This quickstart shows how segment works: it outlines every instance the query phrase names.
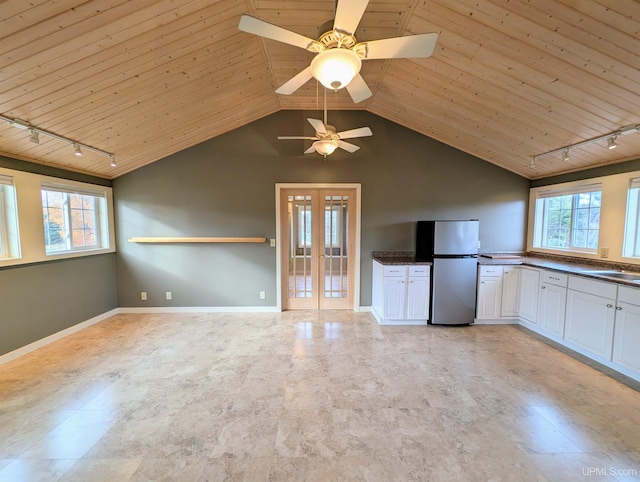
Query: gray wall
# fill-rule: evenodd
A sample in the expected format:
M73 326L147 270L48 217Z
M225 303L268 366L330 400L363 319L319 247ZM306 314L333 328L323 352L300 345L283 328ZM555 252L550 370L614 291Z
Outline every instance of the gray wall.
M375 136L352 141L363 148L353 154L339 150L325 160L317 154L302 155L310 143L303 141L278 141L277 135L314 135L306 117L323 118L320 111L282 111L120 177L113 181L118 241L117 266L118 301L120 306L273 306L276 302L276 252L267 245L156 245L127 243L131 236L256 236L275 237L275 184L279 182L345 182L362 184L361 305L371 305L371 250L414 250L415 221L422 219L480 218L481 251L524 251L529 181L521 177L369 113L361 111L329 112L329 122L341 130L370 125ZM148 302L140 301L140 291L148 292ZM267 291L267 300L259 300L259 290ZM172 291L173 301L164 300L166 291Z
M0 355L4 354L99 315L117 307L116 288L115 254L105 254L92 256L20 266L0 268ZM110 181L85 175L39 165L0 156L0 167L109 186Z
M0 269L0 355L4 354L104 313L117 307L115 283L115 254L104 254L59 261L55 261L17 267Z

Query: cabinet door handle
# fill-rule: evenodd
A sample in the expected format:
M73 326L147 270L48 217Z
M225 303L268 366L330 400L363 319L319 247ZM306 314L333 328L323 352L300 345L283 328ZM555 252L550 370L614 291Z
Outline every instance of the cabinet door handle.
M611 304L607 304L606 306L607 308L611 308L614 306Z
M622 308L623 307L618 306L616 306L616 310L620 310L621 312Z
M542 285L544 286L541 286L541 289L546 289L546 286Z

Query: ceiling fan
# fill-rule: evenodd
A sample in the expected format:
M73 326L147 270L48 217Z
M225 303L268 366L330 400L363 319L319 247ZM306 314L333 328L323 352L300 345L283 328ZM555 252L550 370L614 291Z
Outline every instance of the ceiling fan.
M438 34L430 33L376 40L358 43L354 34L368 4L368 0L338 0L332 29L325 32L316 40L247 15L241 17L238 28L243 31L302 48L317 54L309 66L277 89L278 94L290 95L313 77L323 84L326 88L336 90L346 87L354 102L358 103L370 97L372 93L360 74L362 60L402 58L427 58L433 53Z
M337 148L341 148L351 153L357 151L361 147L344 141L344 139L350 139L370 136L374 135L369 127L364 127L353 129L347 131L337 132L335 127L327 123L326 89L324 92L324 121L317 119L307 118L308 122L312 125L316 132L316 137L296 136L278 136L279 140L301 139L314 141L311 147L304 152L306 154L317 152L325 157L333 153Z

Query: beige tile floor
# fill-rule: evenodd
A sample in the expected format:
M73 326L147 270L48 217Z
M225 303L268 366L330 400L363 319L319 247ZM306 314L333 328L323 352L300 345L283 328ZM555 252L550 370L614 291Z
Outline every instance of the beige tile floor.
M640 480L640 393L542 342L515 326L429 327L379 327L370 314L347 312L289 312L274 314L190 314L118 315L0 367L0 481L261 481L406 480L429 481L507 481Z

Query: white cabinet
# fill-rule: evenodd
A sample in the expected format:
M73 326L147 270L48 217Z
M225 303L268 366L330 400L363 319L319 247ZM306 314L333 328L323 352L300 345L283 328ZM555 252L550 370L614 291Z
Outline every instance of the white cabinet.
M506 266L503 268L502 287L501 316L504 318L517 318L519 314L519 296L520 274L520 268L515 266Z
M640 375L640 289L636 289L624 286L618 287L618 300L615 315L615 331L613 347L613 361L618 364Z
M372 312L380 324L426 324L429 317L430 285L430 265L384 265L374 260L373 265L373 277Z
M486 266L480 265L479 270L478 289L476 311L476 318L480 320L487 319L496 319L500 317L501 311L502 288L503 266Z
M519 316L521 320L534 324L538 323L537 322L538 294L539 290L540 270L533 268L523 267L520 271L520 286L519 309Z
M429 266L423 265L417 266L409 266L409 270L407 290L407 314L406 318L410 320L428 320L429 316L430 286L430 271Z
M585 350L590 354L608 361L612 360L612 352L617 284L610 283L569 275L564 340L574 345L581 351Z
M480 324L484 320L491 320L492 323L508 323L517 318L519 271L519 267L515 266L483 265L479 265L476 312L476 319Z
M542 271L538 304L537 320L539 328L549 333L553 337L562 338L564 334L565 314L567 291L568 276L562 273L547 271Z

